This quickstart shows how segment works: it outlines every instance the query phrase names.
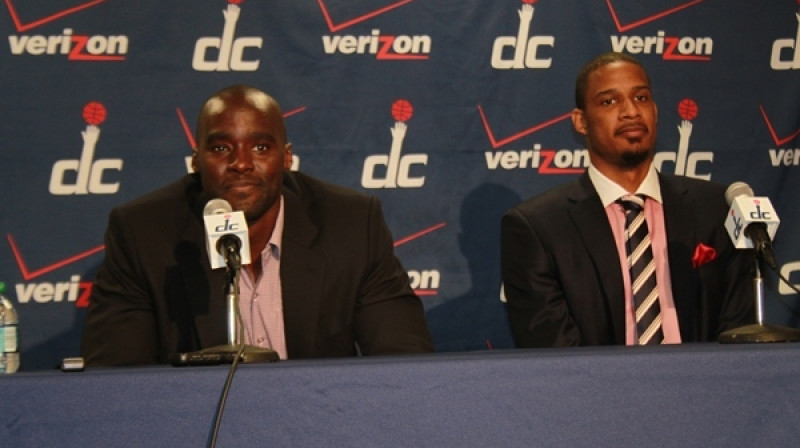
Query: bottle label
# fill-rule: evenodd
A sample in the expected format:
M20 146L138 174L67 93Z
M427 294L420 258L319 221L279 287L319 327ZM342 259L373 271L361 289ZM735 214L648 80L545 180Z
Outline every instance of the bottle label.
M0 346L3 352L17 352L17 330L16 326L6 326L1 328L0 335Z

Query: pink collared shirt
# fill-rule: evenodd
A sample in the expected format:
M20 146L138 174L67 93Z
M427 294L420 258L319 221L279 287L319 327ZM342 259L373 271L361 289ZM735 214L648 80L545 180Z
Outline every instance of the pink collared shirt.
M284 202L281 196L279 212L271 238L260 254L262 267L262 272L259 278L253 279L249 270L242 268L240 278L240 298L239 307L244 327L244 340L246 344L273 349L278 353L281 359L287 359L287 353L284 326L280 274L280 259L282 234L284 227Z
M647 196L644 207L645 217L650 235L656 270L656 278L662 317L663 343L670 344L680 344L681 340L677 314L675 308L671 286L671 280L668 260L666 230L664 220L664 212L656 170L652 166L650 172L635 193ZM627 255L624 242L625 216L622 206L614 201L622 196L629 193L596 170L590 166L589 175L603 203L616 243L622 273L625 293L626 345L637 345L637 335L629 269L627 267Z

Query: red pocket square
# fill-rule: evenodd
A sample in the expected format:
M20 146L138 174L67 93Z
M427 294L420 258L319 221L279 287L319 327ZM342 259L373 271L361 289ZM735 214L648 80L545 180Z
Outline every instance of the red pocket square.
M712 261L716 258L717 254L716 250L713 247L707 246L701 243L696 246L694 254L692 258L692 262L694 269L702 265Z

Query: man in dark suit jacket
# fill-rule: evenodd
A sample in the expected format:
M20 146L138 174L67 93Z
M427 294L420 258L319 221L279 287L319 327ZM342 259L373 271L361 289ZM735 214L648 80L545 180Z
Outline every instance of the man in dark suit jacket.
M642 66L633 58L615 52L599 56L583 68L576 82L576 108L573 112L573 127L586 137L591 163L589 171L574 181L526 201L508 211L503 217L501 253L502 275L510 320L516 343L522 347L557 347L587 345L636 344L637 338L632 309L629 277L612 226L624 224L624 218L615 220L614 213L624 213L612 199L601 200L598 185L607 191L634 194L646 185L658 197L664 251L657 255L668 269L659 271L658 282L668 284L666 297L659 297L662 309L675 309L670 323L674 329L671 342L713 341L724 331L754 323L754 296L752 284L753 252L735 250L723 226L727 210L723 186L699 180L656 173L652 165L658 111L651 97L649 80Z
M212 270L207 256L202 213L207 200L221 197L246 214L253 264L243 266L242 273L256 283L262 278L261 255L279 218L283 216L279 277L286 352L284 358L300 358L430 352L433 347L420 300L410 288L407 274L393 252L392 239L376 198L288 171L291 161L291 144L286 142L282 114L275 100L264 93L246 86L232 86L210 97L198 119L197 147L192 158L196 173L111 211L106 238L106 255L94 284L83 337L82 354L90 365L120 365L166 363L171 354L198 350L226 344L225 269Z

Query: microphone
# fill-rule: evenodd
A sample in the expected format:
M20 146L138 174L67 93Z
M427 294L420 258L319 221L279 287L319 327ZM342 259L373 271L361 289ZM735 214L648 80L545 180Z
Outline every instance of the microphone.
M772 240L777 230L780 221L768 197L755 197L752 189L745 182L735 182L728 187L725 193L725 198L730 210L725 222L725 227L735 247L740 249L755 248L758 255L771 269L777 269L777 263L772 244Z
M250 255L247 222L242 211L232 211L231 205L225 200L217 198L209 201L203 211L206 236L207 251L212 269L227 266L227 283L225 287L226 316L227 320L227 344L219 345L193 352L169 354L170 361L175 365L202 365L226 363L232 363L228 381L232 380L232 374L238 362L253 363L279 361L279 354L272 349L243 344L242 318L239 313L239 280L241 264L251 263Z
M203 215L206 216L225 213L233 211L231 206L229 202L223 199L219 198L215 198L208 201L203 210Z
M249 242L247 222L242 211L233 211L231 205L224 199L217 198L209 200L203 211L206 234L206 242L210 265L214 269L230 266L237 268L244 264L251 264L250 246L244 242Z
M240 251L242 243L239 237L233 234L224 234L217 239L216 248L217 252L222 255L227 266L235 268L241 268L241 260Z
M769 199L765 197L755 197L752 189L745 182L735 182L729 186L725 193L725 199L731 209L725 222L725 227L735 247L740 249L755 248L758 259L778 273L777 263L771 240L774 236L780 221ZM718 337L719 343L748 343L793 342L800 341L800 330L793 328L776 325L764 324L764 286L758 262L754 266L755 275L753 280L755 299L756 323L724 331Z

